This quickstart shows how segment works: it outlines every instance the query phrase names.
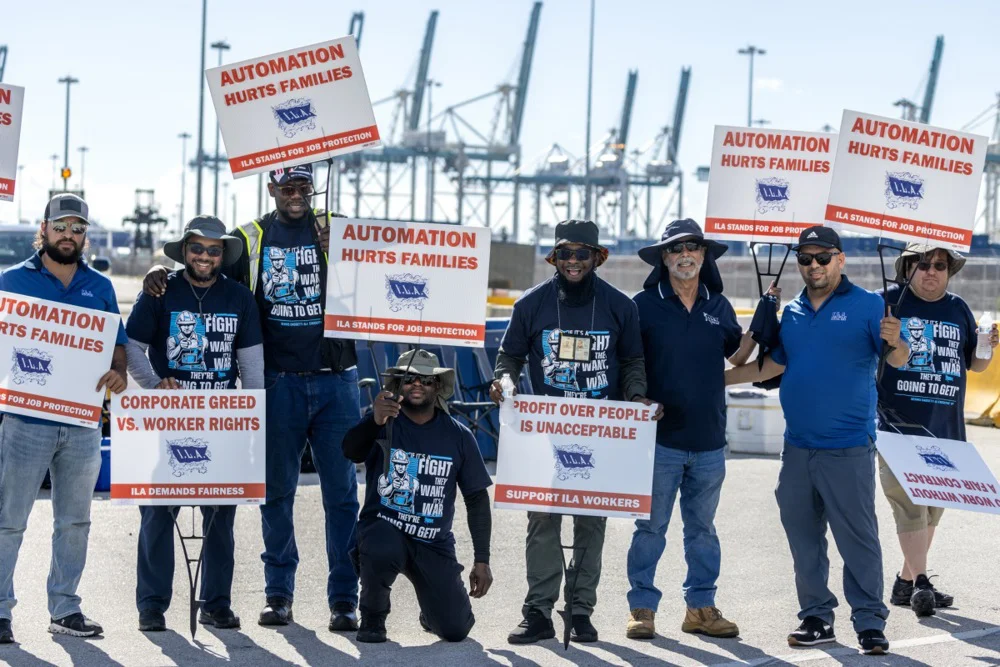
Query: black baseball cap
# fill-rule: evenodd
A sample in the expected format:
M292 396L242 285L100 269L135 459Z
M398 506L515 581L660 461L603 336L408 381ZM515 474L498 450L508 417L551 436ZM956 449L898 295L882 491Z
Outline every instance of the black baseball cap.
M828 248L833 248L842 251L842 245L840 237L835 230L829 227L816 225L805 229L800 233L798 244L792 247L792 251L798 251L802 246L811 245Z
M282 168L277 169L270 172L270 180L277 185L284 185L289 181L295 179L304 179L311 183L313 182L313 169L311 164L301 164L286 169Z

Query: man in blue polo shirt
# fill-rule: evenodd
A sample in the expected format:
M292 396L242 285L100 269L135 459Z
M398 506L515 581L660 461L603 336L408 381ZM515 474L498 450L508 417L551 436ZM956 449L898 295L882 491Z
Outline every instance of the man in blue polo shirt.
M90 521L91 498L101 466L100 443L102 430L20 416L4 410L0 431L0 643L13 643L11 612L16 603L12 578L27 521L47 469L51 475L54 524L52 558L47 585L51 633L90 637L104 632L100 625L83 616L77 589L86 561ZM0 290L118 315L119 311L112 283L82 260L88 225L88 206L79 196L59 193L48 202L36 241L37 253L0 274ZM121 393L126 387L125 330L120 324L110 370L99 379L96 389Z
M794 249L806 288L782 311L779 347L765 358L762 369L755 362L727 371L726 384L762 381L784 373L780 394L786 425L782 464L775 493L792 556L802 624L787 637L790 646L809 646L835 641L833 622L837 600L828 587L827 524L831 528L844 563L844 593L852 609L851 619L864 653L883 654L889 645L883 632L888 611L883 602L883 567L874 502L876 377L883 341L888 345L887 364L897 368L906 363L909 349L900 336L900 320L886 315L883 299L851 283L842 272L845 260L839 235L830 228L815 226L804 229Z

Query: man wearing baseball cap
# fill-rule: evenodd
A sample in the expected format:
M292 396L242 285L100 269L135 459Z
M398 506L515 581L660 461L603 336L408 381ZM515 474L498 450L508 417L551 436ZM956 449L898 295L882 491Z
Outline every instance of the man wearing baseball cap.
M87 557L91 499L101 466L101 430L15 414L2 409L4 413L0 428L0 609L0 643L13 643L12 609L16 603L13 586L14 571L28 517L47 469L51 474L54 523L51 567L47 583L51 633L78 636L91 636L103 633L102 627L82 614L77 590ZM116 314L120 313L111 280L88 266L82 258L89 222L89 208L83 198L64 192L53 197L46 206L35 244L37 253L0 274L0 291ZM108 390L120 394L126 387L125 328L119 324L110 370L98 378L81 378L80 391Z
M899 320L886 314L883 298L851 283L843 272L845 258L839 236L831 227L813 226L801 231L798 244L793 247L805 288L783 308L779 346L765 358L762 369L755 362L727 370L727 385L766 380L783 373L780 398L786 421L785 442L775 495L793 559L801 625L787 636L790 646L811 646L834 641L834 609L839 603L828 587L827 525L831 529L844 563L844 593L852 609L851 619L863 652L882 655L889 648L884 632L888 610L882 601L883 585L882 558L874 503L875 481L875 446L876 372L884 343L888 348L887 364L898 368L905 363L909 352L901 337Z

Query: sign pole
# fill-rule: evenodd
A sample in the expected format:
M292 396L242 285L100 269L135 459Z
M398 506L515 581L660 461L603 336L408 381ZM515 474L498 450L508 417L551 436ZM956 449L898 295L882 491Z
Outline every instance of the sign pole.
M197 618L200 605L205 601L198 598L198 586L201 580L201 570L204 554L204 542L215 521L218 508L214 506L201 506L202 512L210 512L208 522L202 535L197 534L195 522L195 506L190 506L192 523L190 534L184 534L178 519L179 512L173 515L175 528L184 554L189 580L190 595L189 600L189 619L190 629L192 640L195 636L197 628ZM197 556L193 556L193 548L196 543L198 545ZM192 551L189 553L188 542L192 543Z

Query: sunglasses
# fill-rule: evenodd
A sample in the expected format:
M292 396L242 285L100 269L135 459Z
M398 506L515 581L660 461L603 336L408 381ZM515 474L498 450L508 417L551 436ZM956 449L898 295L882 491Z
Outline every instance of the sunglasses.
M50 229L54 232L60 234L64 233L69 227L74 235L82 235L86 233L88 225L80 223L72 224L71 226L66 223L54 222L56 223L49 223Z
M814 259L821 266L827 266L835 255L842 254L839 252L823 252L812 254L800 252L797 255L797 260L800 266L810 266Z
M297 193L304 197L311 197L314 193L314 187L310 184L299 185L301 186L289 185L277 186L278 191L285 197L290 197Z
M424 386L433 386L437 384L438 380L437 376L426 376L410 374L407 374L402 377L402 385L410 385L418 383Z
M199 243L192 243L187 245L187 251L194 255L199 255L206 254L212 258L217 258L222 256L225 248L221 246L215 246L207 247Z
M566 248L560 248L556 250L556 258L563 261L570 260L574 258L580 261L586 261L592 258L593 254L592 249L585 247L574 249Z
M943 272L949 269L948 263L944 261L931 262L921 261L916 264L917 269L924 271L928 271L932 266L938 272Z
M694 241L688 241L684 242L679 242L667 247L666 249L669 254L679 254L685 251L692 253L694 253L704 246L702 244Z

